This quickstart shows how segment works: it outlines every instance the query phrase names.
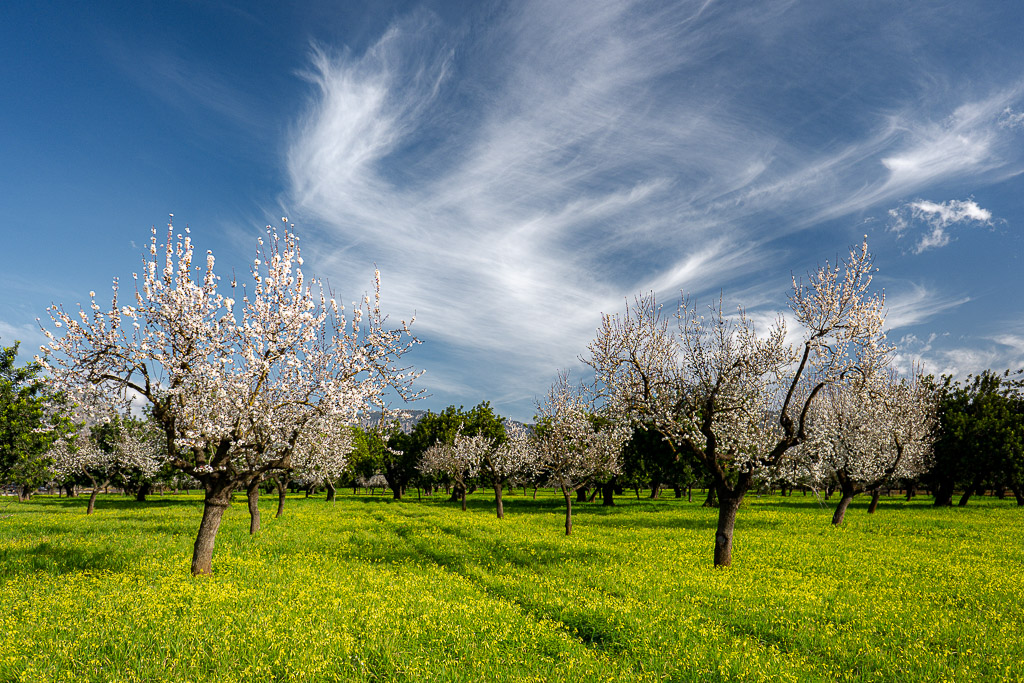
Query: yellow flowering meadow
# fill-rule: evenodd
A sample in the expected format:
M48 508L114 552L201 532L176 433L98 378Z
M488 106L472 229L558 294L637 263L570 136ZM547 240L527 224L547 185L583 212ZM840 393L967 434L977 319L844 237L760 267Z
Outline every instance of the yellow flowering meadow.
M922 501L885 500L876 515L865 514L866 501L853 504L844 527L832 528L828 506L812 496L749 498L738 519L732 569L713 570L711 560L715 512L684 501L619 499L618 506L575 505L573 537L563 536L560 496L506 495L506 520L497 520L487 496L471 497L467 513L440 499L398 502L364 495L343 496L333 505L321 499L289 498L284 517L272 518L276 501L266 501L261 534L250 538L244 502L229 509L218 537L213 577L191 577L188 562L202 507L198 497L166 496L141 504L114 496L100 498L95 515L85 516L85 500L46 498L9 506L0 530L0 680L23 681L966 681L1024 680L1024 541L1018 533L1024 513L1007 501L983 500L965 509L935 509Z

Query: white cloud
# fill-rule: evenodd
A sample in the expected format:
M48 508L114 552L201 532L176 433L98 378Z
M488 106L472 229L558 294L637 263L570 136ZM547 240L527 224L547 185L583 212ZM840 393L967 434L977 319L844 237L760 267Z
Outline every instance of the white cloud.
M887 292L886 301L886 325L888 330L895 330L920 324L944 312L951 310L969 302L971 297L961 296L945 296L923 285L911 283L908 289L904 289L894 294Z
M960 224L980 226L992 224L992 215L990 211L981 207L974 200L950 200L942 203L921 200L907 203L889 211L890 221L890 228L901 236L909 231L915 223L924 224L928 229L920 237L914 249L915 253L920 253L928 249L945 246L952 240L948 230L952 226Z
M905 197L936 181L1015 172L1021 164L1001 154L999 116L1017 94L1011 87L979 102L923 106L919 101L895 114L879 115L854 136L836 128L824 146L806 142L789 116L773 117L746 96L762 87L763 72L716 71L716 58L736 46L776 50L797 18L780 2L765 10L729 11L708 2L672 4L657 12L628 2L528 2L514 5L475 42L442 26L428 13L416 13L399 21L365 53L315 51L309 78L317 89L306 115L296 124L286 153L291 192L284 202L302 226L319 225L325 230L309 260L344 293L363 290L373 261L382 269L385 304L399 316L416 312L419 334L454 351L432 375L442 387L478 387L483 372L497 385L530 400L558 367L574 364L599 323L599 313L622 310L624 300L649 289L674 298L680 289L699 296L742 288L770 308L782 303L793 255L777 243L785 235ZM970 200L944 203L918 202L897 215L905 232L915 220L929 225L922 249L949 239L948 228L989 213ZM892 323L926 319L964 301L911 298L889 304Z
M1019 129L1024 128L1024 112L1014 112L1010 107L1006 107L1003 111L999 119L999 125L1006 128L1013 129Z

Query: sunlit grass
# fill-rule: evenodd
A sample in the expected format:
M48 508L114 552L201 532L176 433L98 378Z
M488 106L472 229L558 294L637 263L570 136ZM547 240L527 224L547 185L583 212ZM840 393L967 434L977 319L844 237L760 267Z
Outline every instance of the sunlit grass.
M218 537L213 577L192 578L187 570L201 507L198 497L157 497L144 505L113 496L100 498L95 515L84 516L85 500L46 498L6 508L13 515L0 521L0 680L144 681L323 680L409 681L572 680L748 680L969 681L1022 680L1024 656L1024 541L1018 532L1024 512L1003 501L984 500L965 509L932 509L927 502L884 501L877 514L866 515L866 500L853 504L843 528L830 527L830 512L811 496L750 498L737 523L733 569L710 568L715 512L686 501L621 499L611 510L594 503L577 506L572 537L563 536L561 498L544 492L536 502L520 493L506 498L506 520L497 520L487 495L473 496L467 513L440 498L394 502L382 497L342 495L334 505L320 499L290 498L283 518L273 519L275 501L265 500L263 531L250 538L244 503L229 509Z

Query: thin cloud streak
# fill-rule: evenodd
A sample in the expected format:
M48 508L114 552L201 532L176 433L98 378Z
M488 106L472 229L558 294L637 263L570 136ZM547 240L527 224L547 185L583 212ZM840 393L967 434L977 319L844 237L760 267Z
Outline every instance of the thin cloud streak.
M737 72L730 83L716 69L723 52L765 29L786 36L789 2L733 13L706 2L674 4L654 13L629 3L557 3L529 2L479 39L461 43L429 14L417 12L398 22L363 55L315 49L309 78L318 91L306 115L296 126L286 155L291 190L284 202L302 225L322 225L329 244L312 255L318 269L347 292L361 290L366 276L349 265L376 262L383 272L385 303L399 316L417 312L419 333L430 341L458 349L464 369L443 368L447 385L472 385L481 370L533 396L559 366L572 363L599 325L599 313L620 311L626 298L648 289L674 297L681 290L701 296L733 286L755 290L760 282L777 289L779 263L761 258L785 235L899 200L931 183L964 177L1003 177L1020 171L1020 161L999 152L1013 128L1000 122L1021 91L1008 87L984 101L876 113L875 124L854 137L816 145L794 138L789 120L773 120L743 97L756 73ZM892 327L914 324L968 300L922 301L917 289L889 304ZM669 76L693 85L685 93L665 86ZM459 57L485 54L488 72Z

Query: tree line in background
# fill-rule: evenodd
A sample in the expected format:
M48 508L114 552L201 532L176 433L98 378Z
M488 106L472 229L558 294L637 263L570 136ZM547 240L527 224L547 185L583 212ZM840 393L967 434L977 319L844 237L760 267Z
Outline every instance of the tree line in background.
M870 290L874 264L865 244L840 263L817 268L805 283L794 278L790 302L800 342L793 344L782 316L761 336L743 310L727 317L720 303L703 314L685 298L669 316L651 293L640 297L622 313L606 315L583 360L595 370L595 382L583 387L560 375L539 407L532 429L504 421L486 404L431 413L404 429L384 397L415 400L415 373L401 359L418 342L405 321L390 329L380 307L380 282L348 313L321 281L305 276L296 235L267 228L244 284L233 278L225 295L210 252L204 265L194 265L191 237L168 226L166 243L158 244L155 230L130 304L119 304L116 279L110 308L102 308L90 292L90 306L71 311L51 306L50 344L33 364L15 367L16 346L3 348L0 384L0 475L25 497L47 480L91 490L90 513L98 491L109 485L144 497L154 486L197 487L204 492L204 510L193 552L192 573L210 574L217 529L234 492L246 492L252 534L258 532L260 487L277 491L281 515L287 489L325 487L331 500L338 485L386 485L401 499L412 485L429 496L442 489L464 508L467 494L484 485L494 490L497 517L504 517L503 491L512 486L554 486L565 498L565 534L572 532L572 503L601 497L605 506L627 488L685 491L699 485L708 490L707 505L718 508L713 563L729 566L736 517L746 493L776 486L840 494L832 523L839 524L853 496L894 486L932 491L937 505L950 505L955 491L962 491L961 505L983 487L1012 491L1024 506L1023 385L1019 374L985 372L964 382L895 373L884 330L884 298Z

